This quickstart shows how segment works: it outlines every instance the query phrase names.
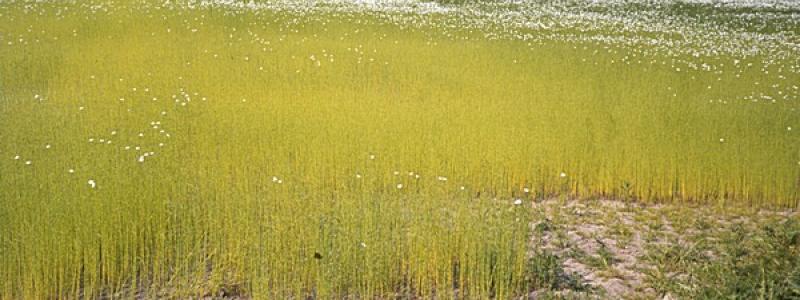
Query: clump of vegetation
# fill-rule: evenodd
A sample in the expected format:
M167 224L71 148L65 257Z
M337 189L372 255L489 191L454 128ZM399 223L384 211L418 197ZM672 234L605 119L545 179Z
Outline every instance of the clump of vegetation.
M560 291L571 291L580 292L585 291L589 288L581 281L581 279L573 274L565 272L562 266L562 259L548 251L536 250L533 255L529 258L527 274L531 290Z
M800 224L795 219L771 220L762 224L734 224L718 236L694 241L690 247L673 246L659 250L653 254L655 269L651 276L654 285L660 293L689 298L737 298L760 299L788 299L800 297L800 279L799 275L800 269Z

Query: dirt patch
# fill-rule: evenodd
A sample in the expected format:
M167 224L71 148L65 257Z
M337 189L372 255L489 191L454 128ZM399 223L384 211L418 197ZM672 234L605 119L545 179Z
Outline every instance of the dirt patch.
M768 218L786 220L799 217L797 212L786 211L714 209L707 207L687 207L664 205L647 206L619 201L606 200L584 201L554 200L540 201L533 206L538 218L532 226L534 232L531 243L532 251L546 251L558 257L564 273L589 287L589 298L618 299L676 299L674 295L655 285L661 276L689 281L691 277L680 271L673 271L669 274L661 274L665 269L652 257L696 257L713 260L719 257L718 250L702 246L714 243L730 230L757 230L757 223Z

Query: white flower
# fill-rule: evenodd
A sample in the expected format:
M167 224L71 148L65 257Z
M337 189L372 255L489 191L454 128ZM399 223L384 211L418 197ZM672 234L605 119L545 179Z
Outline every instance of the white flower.
M112 130L111 135L116 135L117 133L117 131L113 131Z
M147 156L143 155L139 157L138 160L139 163L143 163L145 159L145 157Z
M403 184L401 183L400 183L396 185L397 189L402 189L403 188Z
M50 146L52 145L48 144L46 146L45 144L45 149L49 149L52 147Z
M567 175L565 172L561 172L559 176L563 178L568 176Z
M362 242L361 241L360 245L362 248L366 248L367 247L366 243Z
M91 189L92 187L92 189L96 188L96 184L95 180L91 179L89 179L88 182L87 182Z
M84 106L80 106L79 109L79 111L82 111L86 108Z
M17 155L15 157L14 155L14 160L18 160L21 158L19 157L21 156Z
M725 139L724 138L720 138L719 141L720 143L724 143L725 141Z
M375 158L375 155L371 155L373 154L369 155L369 159L372 160L376 159Z
M399 175L399 171L394 171L393 174L394 175L396 176Z
M515 206L516 205L521 205L523 201L522 200L518 198L519 199L517 199L513 202Z
M32 161L28 160L26 162L25 160L25 165L31 165L32 163Z
M465 190L465 186L460 186L460 190L463 190L461 191Z
M437 176L437 180L442 181L447 181L448 179L446 177L442 176Z
M790 131L792 130L792 127L789 126L788 128L787 126L787 130Z
M361 175L357 173L356 172L355 177L358 179L362 178L362 175Z
M523 187L523 191L526 193L529 193L530 191L530 189L526 187L524 189Z
M69 168L68 173L72 174L76 171L74 169L70 169Z

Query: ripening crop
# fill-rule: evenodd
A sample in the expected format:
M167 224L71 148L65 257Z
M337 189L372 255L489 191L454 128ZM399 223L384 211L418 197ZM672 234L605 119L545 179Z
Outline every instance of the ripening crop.
M683 39L648 19L588 28L581 20L597 14L529 15L529 21L510 13L506 25L475 10L435 5L377 7L339 4L312 6L227 2L97 1L0 1L0 299L101 298L183 298L216 295L247 295L254 298L430 297L507 298L523 295L535 284L527 273L532 202L546 197L609 198L646 202L729 204L795 208L800 200L800 120L798 100L800 80L796 30L785 32L778 25L725 39L717 35L728 27L701 27ZM782 33L786 43L775 42L773 32Z

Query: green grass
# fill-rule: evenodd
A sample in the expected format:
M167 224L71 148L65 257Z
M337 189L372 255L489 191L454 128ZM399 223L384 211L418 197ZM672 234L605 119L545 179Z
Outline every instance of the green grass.
M400 26L370 14L351 13L294 15L288 12L232 12L219 9L145 9L131 3L92 13L84 5L38 4L28 11L22 3L0 3L0 256L0 298L173 297L212 295L248 295L259 298L429 295L503 298L522 295L545 280L532 275L527 257L531 216L528 205L514 205L513 200L549 197L618 197L645 202L707 202L797 207L800 176L797 103L740 100L759 86L799 82L800 76L775 63L760 69L762 58L749 58L734 66L734 57L681 58L724 65L718 73L691 70L667 56L642 57L642 49L616 48L597 43L531 43L514 40L488 40L476 31L438 27L434 15L429 26Z
M740 222L734 223L717 234L695 237L687 245L681 246L675 244L655 246L648 254L645 259L656 267L648 271L648 282L661 294L669 294L683 298L719 299L724 298L771 299L791 299L800 296L800 261L797 256L800 245L800 230L796 218L784 219L765 218L754 224L746 224L754 228L748 228Z

